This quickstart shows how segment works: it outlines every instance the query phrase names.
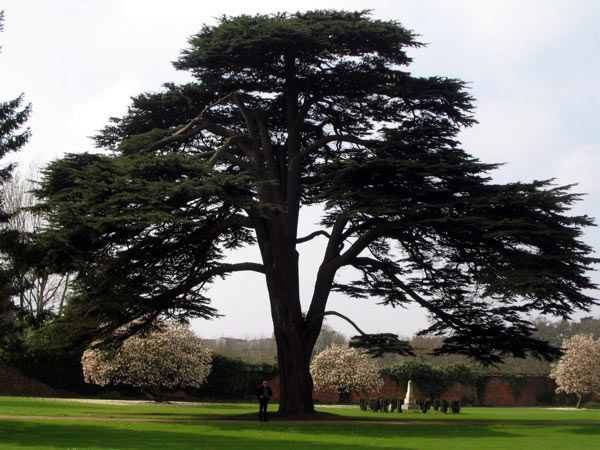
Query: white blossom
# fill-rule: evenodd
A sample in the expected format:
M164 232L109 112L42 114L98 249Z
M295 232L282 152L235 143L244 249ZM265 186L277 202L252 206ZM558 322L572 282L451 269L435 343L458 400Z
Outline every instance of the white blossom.
M577 407L580 407L582 396L585 394L600 391L600 340L595 340L590 336L576 335L568 339L564 340L562 346L566 350L558 363L554 364L550 375L556 382L558 387L555 391L576 394L579 398Z
M160 331L154 332L145 337L133 336L125 340L116 352L103 350L95 348L86 350L82 357L83 372L85 381L103 386L109 384L126 384L139 387L171 388L178 387L200 387L206 380L212 367L212 353L189 328L173 324L168 324Z
M376 362L371 357L352 348L333 345L317 355L311 364L310 369L315 389L319 390L354 391L365 395L369 392L378 392L384 384Z

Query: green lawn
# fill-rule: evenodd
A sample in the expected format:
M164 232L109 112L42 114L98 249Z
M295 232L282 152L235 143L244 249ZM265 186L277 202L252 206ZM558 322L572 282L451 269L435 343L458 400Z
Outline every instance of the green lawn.
M69 417L144 417L186 419L204 419L226 417L253 412L258 409L252 404L238 404L216 403L205 406L185 406L166 404L150 404L142 406L124 406L105 404L87 403L54 399L14 397L0 397L0 415L23 415Z
M563 422L567 421L586 422L600 422L600 409L580 410L565 410L554 408L532 407L510 408L472 407L462 408L460 414L446 414L431 410L426 415L418 411L386 413L368 411L364 412L357 408L353 409L339 409L320 407L318 411L330 412L346 418L358 419L427 421L432 420L438 421L442 420L447 421L525 421L529 422L542 421L548 421Z
M192 423L152 423L29 419L25 420L0 419L0 449L150 449L155 448L166 449L199 448L203 449L254 448L307 448L348 449L375 448L414 449L595 449L600 448L600 424L565 424L561 422L593 421L600 423L600 410L574 411L549 410L541 408L466 408L458 415L435 413L426 414L412 413L391 414L366 412L355 409L343 409L320 407L318 411L337 415L341 420L336 423L260 423L253 420L242 422L216 422L209 420L231 417L254 417L256 404L214 404L197 407L168 405L124 406L82 403L55 400L0 397L0 414L81 417L111 417L194 418L206 420ZM414 424L373 423L357 424L344 422L344 419L414 420ZM447 421L441 424L425 424L426 420ZM556 424L540 424L535 421L556 421ZM501 422L512 420L524 421L520 424ZM484 421L489 423L473 424L467 421Z
M223 419L242 418L253 419L258 405L251 403L215 403L198 406L187 406L179 404L146 404L142 406L126 406L90 403L53 399L13 397L0 397L0 415L18 415L72 417L103 417L116 418L123 417L187 419ZM364 412L357 408L332 408L325 406L317 406L317 412L326 413L323 418L328 418L332 415L341 420L353 420L432 421L554 421L558 422L571 421L600 422L600 409L580 410L581 411L544 408L462 408L460 414L445 414L431 410L428 414L423 414L419 411L386 413L368 411ZM278 405L271 405L270 409L275 411Z

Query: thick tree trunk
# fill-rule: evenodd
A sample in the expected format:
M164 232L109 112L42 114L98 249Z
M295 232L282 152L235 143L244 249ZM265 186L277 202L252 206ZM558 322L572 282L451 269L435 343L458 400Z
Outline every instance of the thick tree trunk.
M578 400L576 406L577 409L580 409L581 407L582 400L583 396L583 394L579 394L579 393L577 394Z
M277 345L280 383L280 401L279 412L283 414L309 414L315 412L312 397L313 384L309 369L311 349L306 348L306 343L304 337L304 322L300 306L298 285L294 276L294 263L281 268L272 276L267 275L268 282L271 299L271 308L273 320L275 337Z
M313 384L309 369L312 347L308 349L304 334L304 320L301 309L299 288L298 269L298 255L294 246L287 243L283 233L270 230L268 243L262 247L267 285L269 293L274 330L278 353L278 361L280 381L280 399L279 412L286 415L299 414L310 414L314 412L314 406L312 398Z
M275 333L277 342L280 386L280 399L279 412L286 415L293 414L310 414L314 412L314 406L312 397L313 389L313 384L309 369L309 358L305 358L305 349L302 340L302 334L294 332L288 333L284 333L280 330Z

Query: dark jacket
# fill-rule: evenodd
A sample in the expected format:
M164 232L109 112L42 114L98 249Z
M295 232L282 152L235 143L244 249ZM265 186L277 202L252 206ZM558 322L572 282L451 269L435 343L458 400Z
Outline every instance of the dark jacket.
M256 389L255 394L260 401L262 394L263 396L263 391L264 387L261 385ZM272 396L272 392L271 388L267 386L268 397L269 401Z

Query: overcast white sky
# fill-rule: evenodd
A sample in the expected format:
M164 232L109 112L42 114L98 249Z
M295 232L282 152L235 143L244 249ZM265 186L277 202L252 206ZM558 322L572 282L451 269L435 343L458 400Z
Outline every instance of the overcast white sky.
M18 157L22 167L35 160L42 165L67 152L95 151L89 137L106 124L108 117L123 115L132 95L158 89L166 81L184 82L189 75L175 71L170 64L187 45L187 38L218 16L277 12L318 9L372 10L375 18L397 20L417 33L428 46L411 52L415 62L409 69L413 74L457 77L469 82L476 101L478 124L460 135L465 149L483 161L508 163L493 175L500 182L555 178L559 184L579 183L575 191L589 193L573 212L600 218L600 52L600 1L517 0L454 0L372 1L354 0L257 1L111 0L2 0L0 6L5 12L5 31L0 37L0 99L4 101L24 92L34 111L29 122L34 137ZM238 274L213 287L214 305L226 316L218 320L194 322L194 329L203 337L231 336L238 337L268 336L273 332L264 281L257 274ZM333 295L329 307L349 315L367 332L395 332L406 337L426 326L426 316L419 308L393 310ZM310 297L314 269L321 256L319 242L310 243L301 249L304 298ZM585 231L585 242L600 250L600 231L596 228ZM328 324L350 336L354 330L340 319L334 318ZM315 210L305 215L304 226L308 229L315 220ZM600 308L594 308L593 315L600 316ZM597 271L591 277L600 284Z

